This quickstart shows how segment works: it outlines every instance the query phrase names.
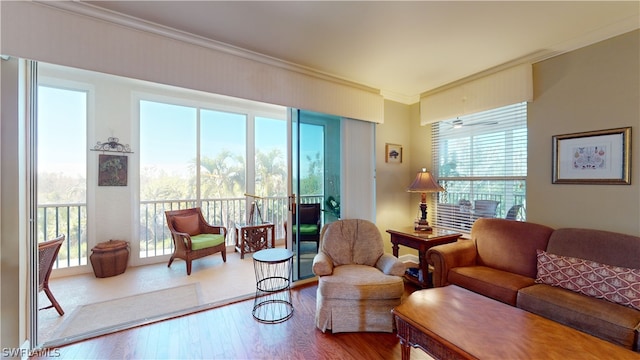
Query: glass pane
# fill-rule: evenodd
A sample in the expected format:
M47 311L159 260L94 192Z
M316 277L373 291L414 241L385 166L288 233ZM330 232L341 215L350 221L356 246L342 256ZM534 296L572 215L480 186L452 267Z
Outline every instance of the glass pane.
M318 221L309 215L317 211L320 223L318 230L327 223L338 219L340 210L340 139L341 119L335 116L304 111L299 111L297 134L298 142L294 142L298 156L294 161L298 173L292 177L296 179L298 204L295 216L294 247L296 255L294 266L296 270L297 279L303 279L313 276L311 268L313 258L317 252L319 241L319 232L315 234L310 233L312 225Z
M87 121L87 92L82 90L74 90L51 87L40 85L38 89L38 132L37 147L38 155L37 174L38 232L37 237L39 242L51 239L60 234L65 234L66 240L59 252L56 268L84 265L87 263L86 212L86 163L87 145L86 141Z
M255 117L255 194L263 198L261 208L263 220L276 224L283 224L286 219L288 206L287 201L287 168L286 164L287 142L287 122L283 119L274 119L262 117ZM285 238L283 226L276 226L276 240Z
M196 138L197 114L195 108L142 100L140 104L140 218L140 258L169 254L172 254L172 241L165 223L164 210L193 207L196 203L196 165L197 151Z

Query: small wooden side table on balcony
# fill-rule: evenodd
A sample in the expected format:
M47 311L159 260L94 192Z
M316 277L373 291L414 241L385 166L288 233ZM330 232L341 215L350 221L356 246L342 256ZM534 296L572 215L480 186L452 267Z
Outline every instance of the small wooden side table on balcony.
M393 245L393 255L398 257L399 244L405 246L418 250L419 270L422 274L422 279L416 276L405 274L405 278L410 282L422 288L432 287L432 282L429 277L428 266L426 259L426 253L429 248L439 245L455 242L463 234L452 231L433 227L433 231L419 231L415 230L411 227L407 227L400 230L386 230L391 236L391 241Z
M275 248L275 227L273 223L264 222L264 223L255 225L245 224L235 224L235 233L236 237L235 244L235 252L241 252L241 259L243 259L245 254L268 248Z

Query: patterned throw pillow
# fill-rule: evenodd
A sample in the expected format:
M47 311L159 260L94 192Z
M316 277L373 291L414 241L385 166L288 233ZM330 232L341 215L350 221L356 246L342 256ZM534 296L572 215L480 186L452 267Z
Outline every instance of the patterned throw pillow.
M603 264L594 261L552 254L541 250L537 250L537 278L535 282L556 286L597 298L603 299L640 310L640 269L632 269Z

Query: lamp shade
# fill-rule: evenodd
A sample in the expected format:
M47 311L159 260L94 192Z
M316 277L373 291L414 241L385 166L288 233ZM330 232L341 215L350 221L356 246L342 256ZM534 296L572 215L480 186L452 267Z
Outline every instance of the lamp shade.
M431 174L423 167L422 171L418 172L415 179L409 186L407 190L409 192L416 192L420 193L445 191L445 189L439 185Z

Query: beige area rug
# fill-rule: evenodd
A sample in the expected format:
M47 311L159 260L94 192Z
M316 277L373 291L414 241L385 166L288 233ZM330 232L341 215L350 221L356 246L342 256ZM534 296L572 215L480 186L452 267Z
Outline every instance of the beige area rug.
M137 324L182 313L187 309L196 307L200 305L199 284L191 284L158 290L112 300L84 305L80 306L74 310L70 317L61 325L55 338L66 338L81 334L85 335L102 333L107 330L112 331L116 328L127 328L133 324Z

